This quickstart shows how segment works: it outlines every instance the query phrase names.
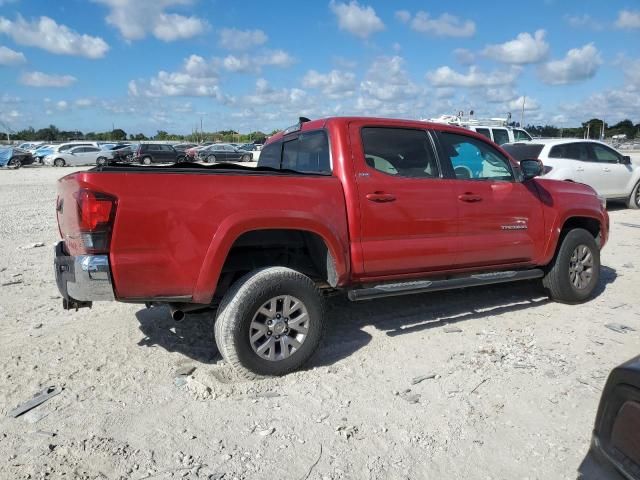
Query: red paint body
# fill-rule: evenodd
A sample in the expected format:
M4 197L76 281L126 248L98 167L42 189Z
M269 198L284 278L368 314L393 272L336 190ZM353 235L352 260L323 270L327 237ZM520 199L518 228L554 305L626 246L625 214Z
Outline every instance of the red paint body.
M72 174L60 180L59 197L68 203L80 187L108 194L118 199L109 254L116 297L121 300L138 301L160 297L191 297L195 303L211 302L224 261L235 240L246 231L268 229L292 229L314 232L323 238L335 262L340 287L388 279L423 277L428 275L546 265L552 259L563 224L571 217L589 217L601 224L601 246L608 240L608 217L591 187L579 184L538 179L522 182L462 180L453 178L427 179L386 175L366 165L359 133L362 126L385 126L460 133L491 143L482 136L460 128L414 121L364 118L333 118L303 123L302 131L325 128L330 141L333 176L289 176L266 172L257 173L208 171L204 173L182 172L177 169L167 172L88 171ZM77 228L72 209L66 208L58 220L63 237ZM525 221L526 230L502 230L501 226ZM381 195L392 195L394 202L371 201ZM72 242L67 242L71 255L79 254ZM481 201L465 202L468 197L481 197ZM268 140L276 141L282 133Z

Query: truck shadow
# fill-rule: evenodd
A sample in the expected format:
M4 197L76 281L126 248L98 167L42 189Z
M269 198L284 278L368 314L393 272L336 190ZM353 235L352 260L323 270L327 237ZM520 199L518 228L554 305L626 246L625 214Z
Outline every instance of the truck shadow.
M509 284L502 284L486 287L430 293L352 303L343 296L327 298L326 334L320 349L306 368L329 365L348 357L371 341L372 336L363 329L371 326L386 333L390 337L447 326L489 316L535 308L550 302L537 281L528 281ZM144 337L137 344L146 347L159 346L170 352L177 352L199 362L213 364L220 360L215 344L213 329L214 317L213 313L190 314L181 322L172 321L167 307L156 307L141 310L136 313ZM617 277L615 269L603 266L599 283L594 293L596 297L602 294Z

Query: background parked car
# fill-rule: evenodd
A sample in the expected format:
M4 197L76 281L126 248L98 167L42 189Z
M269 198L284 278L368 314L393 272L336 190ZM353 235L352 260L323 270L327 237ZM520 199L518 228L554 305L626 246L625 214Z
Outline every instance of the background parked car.
M625 156L606 144L595 140L575 139L547 139L503 145L502 147L517 160L528 159L540 159L545 167L544 177L559 180L565 180L587 184L596 190L598 194L610 200L624 200L629 208L640 209L640 166L633 165L629 156Z
M260 144L249 143L247 144L241 145L239 148L242 150L252 153L254 162L259 160L262 145Z
M93 146L76 146L67 150L55 152L44 157L44 164L51 165L58 167L69 166L94 165L100 165L105 163L112 158L112 153Z
M148 165L152 163L170 163L181 162L185 160L185 154L179 152L174 149L173 146L166 144L144 143L139 145L134 155L133 159L143 164Z
M120 144L109 147L105 150L111 152L113 161L123 162L127 162L132 160L134 154L140 145L137 144Z
M197 146L197 144L191 143L182 143L174 145L173 144L174 149L179 152L183 153L187 151L189 149Z
M5 166L9 168L17 169L24 165L28 165L34 163L34 158L28 150L12 147L4 148L0 146L0 167Z
M230 144L214 144L198 152L198 158L202 161L210 163L217 162L248 162L253 160L253 156L252 152L242 150Z

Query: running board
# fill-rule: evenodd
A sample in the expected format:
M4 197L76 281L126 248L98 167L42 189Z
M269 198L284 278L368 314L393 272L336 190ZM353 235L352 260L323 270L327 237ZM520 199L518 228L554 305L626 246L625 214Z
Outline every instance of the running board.
M529 269L531 270L511 271L501 271L475 274L468 276L442 280L421 280L380 284L373 287L368 287L349 290L348 295L349 300L354 301L360 301L378 298L414 294L445 290L479 286L515 281L536 279L544 276L544 271L540 269Z

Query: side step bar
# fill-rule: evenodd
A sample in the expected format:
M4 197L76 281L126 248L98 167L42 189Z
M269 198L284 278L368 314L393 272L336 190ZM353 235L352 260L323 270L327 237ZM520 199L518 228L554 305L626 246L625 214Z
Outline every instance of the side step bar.
M512 271L502 271L474 274L469 276L440 280L420 280L380 284L373 287L368 287L349 290L348 295L349 300L354 301L360 301L378 298L414 294L478 286L509 282L523 280L528 280L540 278L544 277L544 271L540 269L528 269L530 270Z

